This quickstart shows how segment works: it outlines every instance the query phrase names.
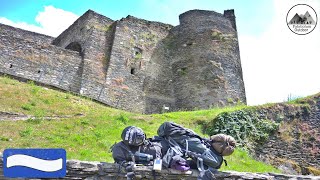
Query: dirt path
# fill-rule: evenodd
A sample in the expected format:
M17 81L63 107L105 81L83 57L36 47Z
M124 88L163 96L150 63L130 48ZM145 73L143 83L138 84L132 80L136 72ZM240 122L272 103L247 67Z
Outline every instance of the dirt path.
M14 121L23 120L34 119L38 119L39 117L28 115L22 114L11 112L6 112L0 111L0 121ZM75 114L77 115L72 115L54 116L47 116L41 117L41 119L48 120L62 119L76 117L82 117L85 115L83 114Z

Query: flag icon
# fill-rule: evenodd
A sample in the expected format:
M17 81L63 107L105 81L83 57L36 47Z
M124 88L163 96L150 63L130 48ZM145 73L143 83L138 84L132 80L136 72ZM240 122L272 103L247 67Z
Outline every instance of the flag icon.
M66 151L63 149L6 149L3 153L3 172L5 177L16 178L20 177L21 178L58 178L65 177L66 173Z

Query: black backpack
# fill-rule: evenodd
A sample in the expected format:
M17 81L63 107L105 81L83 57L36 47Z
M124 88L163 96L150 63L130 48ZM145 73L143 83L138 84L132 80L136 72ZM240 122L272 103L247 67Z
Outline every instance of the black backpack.
M113 145L111 148L113 159L118 163L136 161L137 159L137 163L144 163L148 164L151 160L162 157L162 153L163 147L161 142L164 138L156 137L147 139L145 134L141 128L133 126L127 126L123 131L121 135L122 141Z
M170 148L164 156L163 159L163 165L169 168L171 164L178 155L184 158L191 157L193 161L197 168L201 171L210 167L215 169L219 169L223 161L223 157L217 152L212 148L210 140L201 137L191 130L183 127L182 126L172 122L164 122L159 128L157 132L159 136L164 138L170 146ZM191 167L195 167L192 164Z

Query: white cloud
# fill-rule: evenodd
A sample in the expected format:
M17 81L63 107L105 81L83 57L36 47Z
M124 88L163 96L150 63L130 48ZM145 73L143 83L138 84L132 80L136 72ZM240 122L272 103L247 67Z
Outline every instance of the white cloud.
M320 80L319 82L320 73L319 69L320 65L320 37L319 24L313 32L307 35L297 35L291 32L288 28L285 21L288 10L294 5L302 2L289 0L281 1L274 0L274 12L272 24L260 36L239 36L240 48L241 57L248 104L254 105L269 102L280 102L284 100L291 94L294 96L305 96L320 92ZM319 1L303 1L316 9L320 9L320 5Z
M79 16L76 15L71 12L65 11L61 9L56 8L52 6L46 6L44 10L44 12L39 12L37 16L36 17L36 22L38 22L45 31L46 33L51 34L54 36L58 35L72 24Z
M72 24L79 16L76 15L70 12L59 9L52 6L45 6L43 11L38 13L35 19L38 24L39 22L39 26L34 25L25 23L26 22L14 22L4 17L0 17L0 23L1 23L16 27L31 31L37 32L43 34L44 34L55 37L57 36Z

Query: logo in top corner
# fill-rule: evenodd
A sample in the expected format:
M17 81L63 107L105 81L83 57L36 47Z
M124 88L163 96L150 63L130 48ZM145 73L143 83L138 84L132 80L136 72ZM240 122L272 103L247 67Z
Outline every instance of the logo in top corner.
M300 35L305 35L311 33L315 28L317 24L318 18L315 10L310 6L306 4L297 4L290 9L287 14L286 21L289 28L293 33Z

